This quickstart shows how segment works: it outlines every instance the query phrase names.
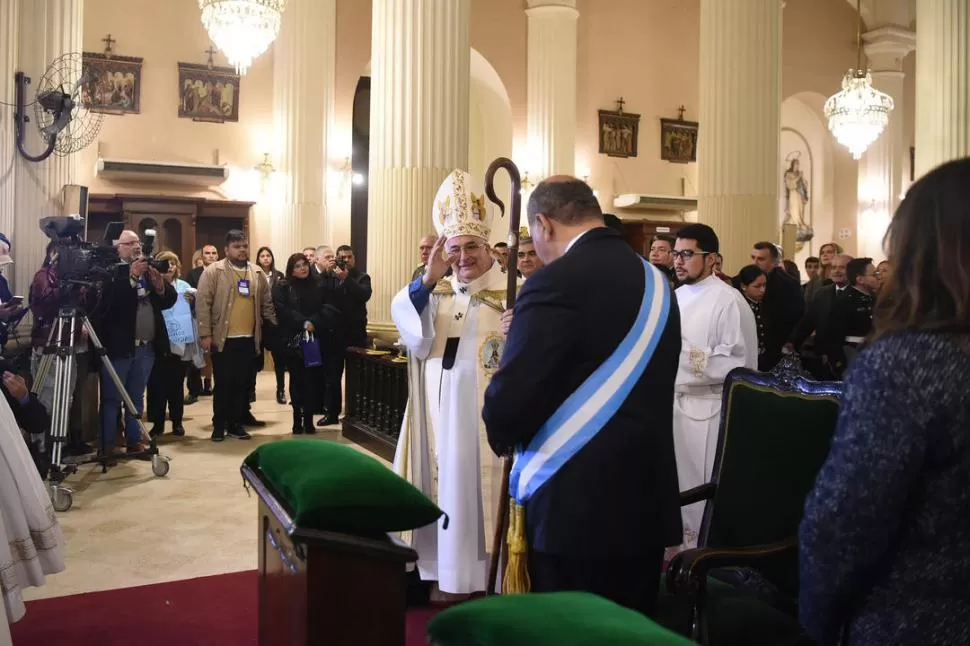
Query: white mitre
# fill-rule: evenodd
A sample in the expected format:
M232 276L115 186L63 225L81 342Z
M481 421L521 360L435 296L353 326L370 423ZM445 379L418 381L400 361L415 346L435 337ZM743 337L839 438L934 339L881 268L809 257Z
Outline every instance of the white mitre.
M434 200L433 213L433 222L438 235L449 239L459 236L474 236L489 241L491 221L486 205L484 191L469 173L455 168L448 176L439 188Z

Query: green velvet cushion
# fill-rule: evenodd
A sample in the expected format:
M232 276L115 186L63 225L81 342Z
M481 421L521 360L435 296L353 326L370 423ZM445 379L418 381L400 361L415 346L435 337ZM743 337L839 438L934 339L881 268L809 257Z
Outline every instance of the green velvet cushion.
M623 607L596 595L580 592L559 592L493 596L453 606L436 616L428 625L429 645L434 646L571 646L575 645L616 646L658 645L684 646L693 643L665 629L638 612Z
M245 464L258 473L269 484L292 514L295 522L302 527L365 536L373 536L388 532L414 529L435 522L444 513L420 491L376 460L349 446L327 441L291 439L262 445L246 457Z

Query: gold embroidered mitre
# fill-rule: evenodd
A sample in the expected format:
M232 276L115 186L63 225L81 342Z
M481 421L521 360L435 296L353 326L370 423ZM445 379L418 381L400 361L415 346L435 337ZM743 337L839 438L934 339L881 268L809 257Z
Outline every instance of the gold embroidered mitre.
M456 169L450 173L439 188L434 201L433 220L435 228L439 236L443 235L448 239L465 235L478 237L488 241L490 233L490 218L486 208L484 191L479 188L467 172Z

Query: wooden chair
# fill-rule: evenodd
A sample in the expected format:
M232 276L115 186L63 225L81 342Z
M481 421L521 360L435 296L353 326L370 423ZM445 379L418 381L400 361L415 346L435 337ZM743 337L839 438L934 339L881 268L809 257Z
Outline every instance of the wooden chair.
M836 425L842 391L842 382L815 382L803 371L796 355L788 355L769 374L740 368L729 373L724 386L718 445L711 482L681 494L681 506L707 500L697 548L681 552L669 564L659 606L661 623L676 629L703 644L801 644L797 619L798 572L797 533L805 500L826 457Z

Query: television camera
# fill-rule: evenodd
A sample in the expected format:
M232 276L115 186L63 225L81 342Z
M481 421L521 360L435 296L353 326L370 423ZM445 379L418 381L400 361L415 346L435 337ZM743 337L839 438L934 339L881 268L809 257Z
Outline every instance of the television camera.
M117 248L113 244L123 229L123 223L117 222L110 223L105 232L104 241L100 243L83 240L85 219L77 215L44 217L39 223L41 230L53 241L58 259L58 277L62 284L85 286L96 286L128 274L127 265L121 261Z

